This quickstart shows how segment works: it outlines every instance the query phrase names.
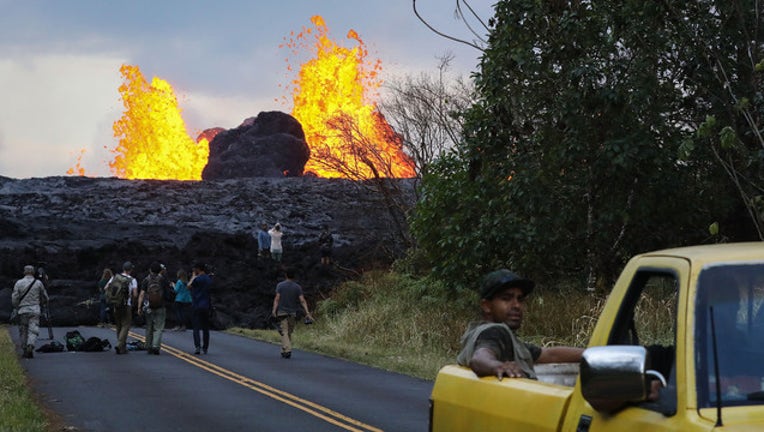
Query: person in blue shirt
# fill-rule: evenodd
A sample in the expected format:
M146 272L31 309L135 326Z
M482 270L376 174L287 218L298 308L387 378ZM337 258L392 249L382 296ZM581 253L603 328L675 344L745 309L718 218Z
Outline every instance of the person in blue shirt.
M264 258L269 258L270 256L271 238L268 232L268 224L263 223L257 231L256 236L258 243L258 256Z
M195 354L200 354L200 351L207 355L209 344L210 316L211 310L211 303L210 292L212 285L212 279L207 273L207 268L205 264L201 263L195 263L192 268L193 275L188 284L188 288L191 294L192 300L192 311L193 337L195 348Z
M185 331L188 323L192 301L191 294L187 287L188 281L188 275L186 271L181 269L176 273L177 279L174 288L176 294L175 299L175 307L176 317L178 325L174 330L179 331Z

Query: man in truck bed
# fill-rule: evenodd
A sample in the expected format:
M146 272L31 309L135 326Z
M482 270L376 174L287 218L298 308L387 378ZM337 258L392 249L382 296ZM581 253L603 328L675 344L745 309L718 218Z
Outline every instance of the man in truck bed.
M533 367L533 363L548 363L579 362L583 352L582 348L560 346L543 348L520 341L515 332L521 327L525 305L525 298L533 290L534 284L531 280L521 278L509 270L501 269L487 274L482 281L480 306L482 313L482 321L471 323L461 340L462 347L456 361L461 365L470 367L478 376L496 375L500 380L505 376L512 378L526 378L537 379Z

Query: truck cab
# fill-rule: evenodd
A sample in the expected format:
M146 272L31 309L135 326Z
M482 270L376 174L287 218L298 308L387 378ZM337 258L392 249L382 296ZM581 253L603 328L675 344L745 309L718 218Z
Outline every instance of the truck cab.
M431 431L616 431L709 430L723 426L725 430L761 430L764 426L764 334L764 243L739 243L678 248L641 254L631 259L620 275L595 326L576 379L564 381L543 378L543 373L539 380L479 378L469 369L454 365L445 366L437 375L431 398ZM657 397L649 397L653 380L661 382ZM673 322L670 329L660 323ZM667 314L661 319L656 319L657 314Z

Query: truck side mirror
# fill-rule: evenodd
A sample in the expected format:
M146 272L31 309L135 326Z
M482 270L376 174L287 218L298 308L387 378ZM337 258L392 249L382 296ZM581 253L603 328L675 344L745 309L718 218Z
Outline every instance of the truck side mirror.
M653 378L658 379L666 386L666 380L658 371L646 370L648 359L647 350L641 346L612 346L594 347L586 349L583 354L580 367L581 389L584 399L598 412L612 412L618 410L628 403L641 402L646 400L650 391L650 382Z

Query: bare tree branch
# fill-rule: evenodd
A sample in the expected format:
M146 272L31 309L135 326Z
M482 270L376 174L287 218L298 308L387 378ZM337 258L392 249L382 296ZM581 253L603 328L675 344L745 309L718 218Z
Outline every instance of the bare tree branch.
M450 40L468 45L482 52L484 51L484 48L474 43L470 42L454 37L448 35L439 31L432 26L421 16L417 10L416 5L416 0L412 0L413 10L416 16L425 26L438 35Z
M470 25L469 22L464 15L461 9L461 2L465 5L475 19L482 25L486 32L490 32L490 28L484 23L482 19L474 10L469 4L466 0L457 0L456 5L456 10L459 17L465 24L465 25L476 38L483 43L487 43L483 36L478 34Z

